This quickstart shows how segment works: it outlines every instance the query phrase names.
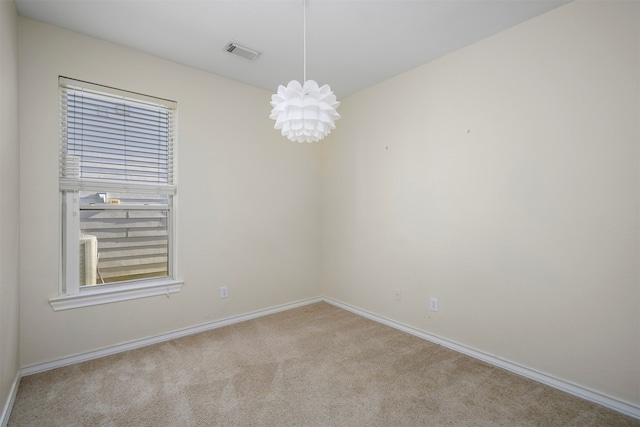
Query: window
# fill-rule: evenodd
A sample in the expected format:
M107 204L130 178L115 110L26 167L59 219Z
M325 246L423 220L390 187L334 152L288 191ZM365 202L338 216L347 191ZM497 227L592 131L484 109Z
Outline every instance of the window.
M174 173L174 134L176 102L169 101L60 77L60 167L59 182L62 212L62 280L60 297L49 300L56 310L178 291L182 283L175 280L173 230L176 188Z

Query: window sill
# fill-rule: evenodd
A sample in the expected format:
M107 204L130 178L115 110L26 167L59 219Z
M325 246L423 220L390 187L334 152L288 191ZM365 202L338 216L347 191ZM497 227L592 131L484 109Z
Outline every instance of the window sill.
M90 289L84 288L79 294L71 295L64 295L48 299L54 311L65 310L110 303L153 296L164 295L168 296L172 293L180 292L184 282L172 279L164 279L151 282L117 285Z

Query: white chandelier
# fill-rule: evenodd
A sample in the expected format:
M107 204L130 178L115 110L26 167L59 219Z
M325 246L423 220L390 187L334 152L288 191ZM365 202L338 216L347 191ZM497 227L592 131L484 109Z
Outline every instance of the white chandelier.
M303 54L304 66L303 84L295 80L290 81L286 87L280 85L276 94L272 95L271 104L273 108L271 112L270 118L276 120L274 129L281 129L282 135L295 142L316 142L321 140L331 132L335 127L334 121L341 117L336 110L340 104L328 84L319 87L315 80L306 80L306 0L304 0L303 22L304 34L304 50Z

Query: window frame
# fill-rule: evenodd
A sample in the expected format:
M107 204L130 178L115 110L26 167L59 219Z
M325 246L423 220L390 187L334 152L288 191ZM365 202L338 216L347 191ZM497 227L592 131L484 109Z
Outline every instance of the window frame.
M64 151L62 143L67 144L62 125L67 122L62 106L65 88L71 87L143 104L161 105L165 108L172 110L173 123L170 127L171 133L170 148L174 151L168 164L170 177L168 184L145 183L94 179L85 180L67 177L64 160L60 160L61 164L59 187L60 206L59 208L61 229L59 291L58 297L49 298L49 303L55 311L96 305L159 295L169 295L180 291L184 282L176 278L177 272L176 236L175 229L177 213L177 154L176 133L177 103L158 98L68 78L60 76L58 95L60 110L60 137L59 141L61 153ZM140 193L155 195L167 195L168 205L159 205L159 208L168 212L167 225L168 252L167 275L165 276L123 281L80 287L79 278L80 248L75 242L80 242L80 192L88 189L105 192ZM128 205L117 205L121 209L126 210ZM75 279L67 280L67 277L76 277Z

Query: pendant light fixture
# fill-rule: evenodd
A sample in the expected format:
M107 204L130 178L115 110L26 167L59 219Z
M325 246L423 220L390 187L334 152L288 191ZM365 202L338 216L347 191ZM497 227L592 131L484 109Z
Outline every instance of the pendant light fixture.
M306 0L303 0L303 39L304 43L303 58L303 84L295 80L290 81L286 87L280 85L276 94L273 94L271 104L273 108L270 117L276 121L274 128L281 130L282 135L295 142L316 142L321 140L331 132L335 127L334 121L341 117L336 110L340 104L337 100L330 87L326 84L321 87L313 80L306 80Z

